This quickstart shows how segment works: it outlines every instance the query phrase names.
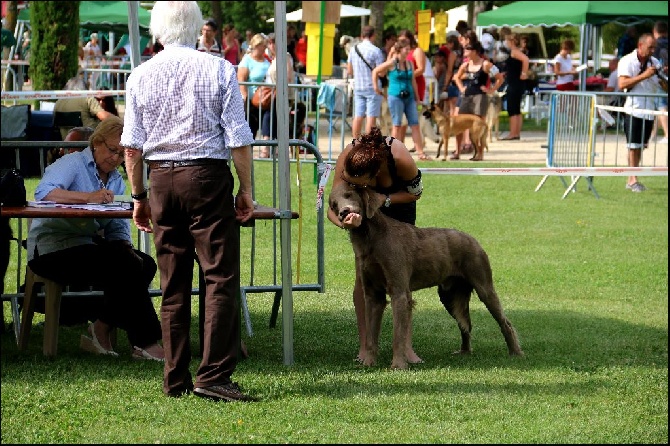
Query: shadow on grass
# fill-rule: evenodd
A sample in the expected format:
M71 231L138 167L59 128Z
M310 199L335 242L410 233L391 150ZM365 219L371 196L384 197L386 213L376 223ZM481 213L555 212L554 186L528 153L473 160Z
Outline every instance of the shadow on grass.
M496 323L485 309L472 309L472 355L452 355L460 345L460 334L455 322L444 310L417 310L414 319L414 348L426 363L410 366L409 374L426 373L425 392L434 392L437 378L454 373L514 370L525 372L561 369L568 373L592 373L604 368L645 367L667 369L668 337L667 330L631 323L616 319L582 314L568 311L508 311L508 316L517 330L521 345L525 353L523 358L509 357L503 337ZM281 310L276 328L268 328L269 309L250 313L254 326L254 337L243 336L251 356L239 364L237 374L270 376L287 372L298 375L346 374L341 380L352 380L351 376L359 376L364 380L350 389L351 394L386 392L421 392L421 385L414 378L395 382L400 375L391 374L379 382L378 388L371 388L367 374L390 374L391 350L391 321L389 309L384 315L378 363L375 367L362 367L353 361L357 348L354 316L347 311L297 311L294 317L294 366L283 367ZM126 379L145 382L152 387L160 387L162 364L131 359L125 332L119 332L118 350L120 358L99 357L80 351L78 347L79 336L84 332L84 326L61 327L58 357L50 361L41 355L43 328L37 324L33 329L28 350L19 353L12 333L7 332L2 334L2 383L7 384L28 381L42 382L51 381L83 382L93 379ZM342 392L342 382L329 384L311 380L313 387L302 382L294 388L289 384L279 393L326 394ZM199 363L198 321L195 316L192 320L192 347L194 356L190 369L193 374ZM565 391L565 384L550 386L537 391L559 393ZM470 392L479 392L484 385L468 381ZM520 384L514 391L526 390L526 385ZM445 379L445 385L454 386L454 382Z

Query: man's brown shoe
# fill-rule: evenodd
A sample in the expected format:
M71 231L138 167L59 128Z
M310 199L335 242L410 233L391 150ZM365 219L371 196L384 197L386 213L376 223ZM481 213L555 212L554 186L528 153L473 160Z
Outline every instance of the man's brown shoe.
M200 397L207 398L218 401L226 401L230 402L235 401L241 401L245 402L258 401L256 398L243 394L240 389L237 383L231 381L230 383L205 387L196 387L194 390L194 394Z

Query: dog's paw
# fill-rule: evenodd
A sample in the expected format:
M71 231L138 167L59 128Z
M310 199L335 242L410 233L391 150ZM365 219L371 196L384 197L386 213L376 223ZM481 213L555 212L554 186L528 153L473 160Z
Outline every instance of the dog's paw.
M409 368L408 363L404 360L393 360L391 365L391 369L396 370L406 370Z
M455 355L469 355L471 354L471 350L457 350L452 353Z
M376 363L376 361L372 359L367 358L362 360L362 364L367 367L371 367L375 365Z

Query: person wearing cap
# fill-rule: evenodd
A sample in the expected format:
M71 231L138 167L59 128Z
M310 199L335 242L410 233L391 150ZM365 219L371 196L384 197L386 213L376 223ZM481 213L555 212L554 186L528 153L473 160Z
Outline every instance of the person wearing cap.
M493 56L493 52L495 43L495 39L491 33L487 31L483 33L480 39L485 56L488 60L492 60Z
M102 52L98 42L99 42L97 33L92 33L89 40L84 47L84 52L87 57L102 57Z
M99 42L97 33L93 33L89 36L90 39L83 48L84 52L84 57L87 62L86 66L90 68L100 68L100 60L102 56L102 52L100 47L98 43ZM90 84L91 89L96 89L98 77L101 74L97 72L93 72L90 77L89 86Z

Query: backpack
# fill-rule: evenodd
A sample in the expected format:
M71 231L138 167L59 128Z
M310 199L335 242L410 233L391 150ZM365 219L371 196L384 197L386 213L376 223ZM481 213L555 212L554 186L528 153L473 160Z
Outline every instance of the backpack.
M0 184L0 206L5 207L26 206L27 202L27 194L23 177L17 169L12 168L10 169L2 169Z

